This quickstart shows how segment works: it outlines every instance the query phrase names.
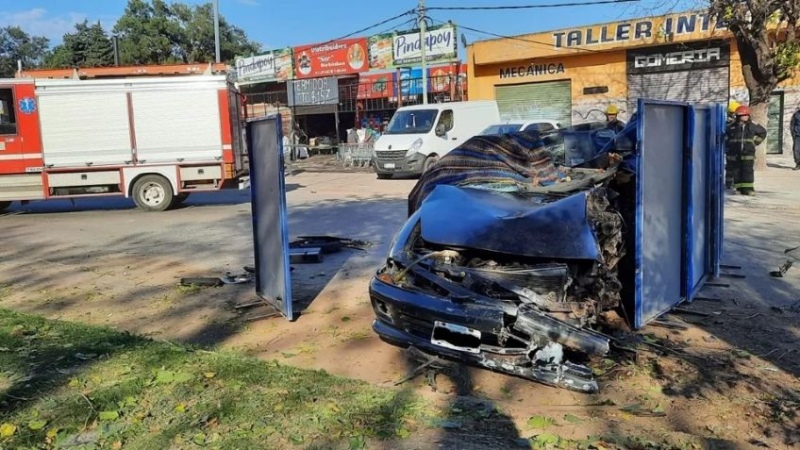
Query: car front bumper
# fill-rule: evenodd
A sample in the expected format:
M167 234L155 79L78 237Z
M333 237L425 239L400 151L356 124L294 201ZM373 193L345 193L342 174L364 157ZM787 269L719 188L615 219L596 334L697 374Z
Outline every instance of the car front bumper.
M418 175L422 173L426 156L420 153L415 153L410 156L404 156L398 157L391 154L396 152L384 152L376 151L372 161L375 169L376 173L381 174L404 175Z

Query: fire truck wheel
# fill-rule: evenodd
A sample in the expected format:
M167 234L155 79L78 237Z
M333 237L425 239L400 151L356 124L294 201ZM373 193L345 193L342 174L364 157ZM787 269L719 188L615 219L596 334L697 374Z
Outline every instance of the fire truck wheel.
M164 211L170 207L174 196L172 188L169 181L165 178L159 175L146 175L137 180L133 188L132 194L134 201L139 208L146 211Z
M12 203L13 202L7 201L0 201L0 212L1 212L8 208Z

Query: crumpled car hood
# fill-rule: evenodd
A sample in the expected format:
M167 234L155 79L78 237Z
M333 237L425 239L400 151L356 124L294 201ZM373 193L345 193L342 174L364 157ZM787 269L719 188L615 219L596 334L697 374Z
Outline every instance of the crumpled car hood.
M488 251L517 256L537 258L543 257L568 260L599 260L600 250L598 242L587 217L587 206L588 192L580 192L559 200L545 203L539 198L524 198L514 195L473 188L438 185L425 200L420 209L421 234L424 241L443 246Z

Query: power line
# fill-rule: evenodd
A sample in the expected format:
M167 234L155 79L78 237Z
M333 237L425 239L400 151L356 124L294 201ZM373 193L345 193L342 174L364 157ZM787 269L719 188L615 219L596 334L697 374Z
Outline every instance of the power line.
M402 13L379 22L364 28L358 30L348 34L320 43L299 47L300 50L305 50L309 49L313 47L322 46L360 34L375 28L379 27L406 16L411 15L416 13L416 9L412 9L406 11Z
M458 28L494 37L504 39L517 41L545 46L552 49L554 44L525 38L503 35L485 31L458 24ZM602 51L581 47L570 47L570 50L581 50L594 53L602 53ZM434 22L438 22L444 24L445 22L431 18Z
M613 4L635 2L641 1L639 0L596 0L598 1L549 4L525 5L489 6L472 6L450 7L427 7L426 10L457 11L476 11L499 10L513 10L530 9L553 8L563 7L586 6L606 4Z

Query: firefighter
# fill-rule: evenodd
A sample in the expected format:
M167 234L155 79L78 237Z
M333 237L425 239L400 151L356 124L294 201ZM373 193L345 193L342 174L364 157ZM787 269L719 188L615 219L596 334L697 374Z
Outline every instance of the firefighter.
M617 106L613 105L609 105L605 110L606 120L606 128L613 130L616 134L622 131L625 125L625 123L617 119L618 111L619 113Z
M737 159L736 155L729 152L726 147L725 176L725 183L726 189L733 189L735 174L738 170ZM726 128L730 127L736 120L736 110L740 105L737 101L733 100L728 104L728 114L726 124Z
M736 119L726 130L726 140L727 154L736 156L734 179L734 187L741 195L754 195L754 168L756 148L766 138L767 132L763 127L751 121L749 107L740 105L735 111Z
M791 120L790 129L793 140L793 154L795 165L794 170L800 170L800 105L797 110L793 115Z

